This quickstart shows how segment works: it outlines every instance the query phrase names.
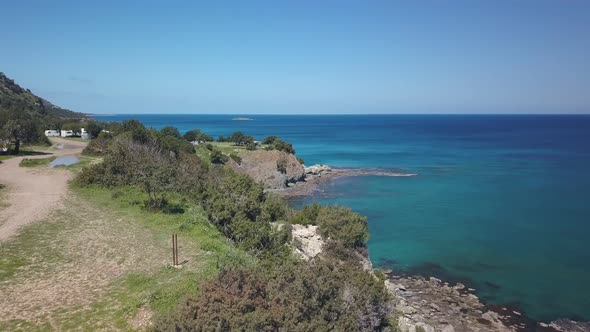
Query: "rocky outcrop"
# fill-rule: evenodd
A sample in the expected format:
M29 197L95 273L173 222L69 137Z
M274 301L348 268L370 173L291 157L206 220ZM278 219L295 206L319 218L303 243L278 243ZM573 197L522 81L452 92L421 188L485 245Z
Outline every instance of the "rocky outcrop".
M488 309L483 303L462 284L452 286L435 278L426 279L422 277L399 277L390 275L385 285L396 300L395 309L398 319L398 329L403 332L416 331L420 327L425 331L491 331L519 331L530 327L530 323L518 312L505 309L506 312L499 313Z
M590 322L579 322L566 319L559 319L548 324L546 323L539 323L537 330L541 332L547 331L548 332L590 332Z
M285 189L298 181L302 181L305 177L305 171L303 167L294 155L282 151L272 150L270 151L260 150L254 151L245 151L240 153L241 162L238 164L232 160L228 165L236 171L240 173L248 175L256 181L262 183L268 189Z
M319 234L317 230L318 227L313 225L292 225L292 241L294 248L295 253L303 259L308 260L315 257L322 252L322 249L324 245L324 242L322 238Z
M305 167L305 174L306 178L308 178L316 176L320 176L331 173L332 172L332 168L328 166L320 164L317 164L309 167Z

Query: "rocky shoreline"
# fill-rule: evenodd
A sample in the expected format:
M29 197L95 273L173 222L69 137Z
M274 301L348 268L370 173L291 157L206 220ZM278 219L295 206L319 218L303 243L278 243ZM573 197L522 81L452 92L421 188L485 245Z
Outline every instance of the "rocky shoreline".
M402 332L413 332L421 328L426 332L441 331L445 332L490 331L513 332L527 331L550 332L590 332L590 322L578 322L567 319L559 319L549 323L537 322L529 318L520 309L499 305L488 305L484 303L474 294L475 290L460 283L452 285L442 280L432 277L427 278L420 276L405 277L395 275L390 269L385 271L387 277L386 286L395 299L394 309L397 314L398 330Z
M590 332L590 322L578 322L566 319L559 319L549 323L537 322L529 318L520 309L501 305L487 305L474 294L475 290L460 283L452 285L445 281L433 277L396 275L392 270L384 270L386 277L386 286L394 299L394 310L397 321L397 331L404 332L464 332L477 331L486 332L490 331L511 332L531 331L548 332ZM340 177L357 176L417 176L412 174L389 172L379 170L345 169L332 168L324 165L306 166L303 181L290 183L287 189L273 190L288 198L310 195L318 191L323 183ZM314 228L297 225L293 234L299 244L297 252L303 259L313 258L321 252L323 242ZM367 269L373 269L368 257L358 258Z
M305 176L299 181L290 183L286 189L272 190L278 193L284 197L288 198L311 195L321 190L321 184L337 178L359 176L375 176L398 177L406 177L417 176L417 174L411 173L404 173L387 171L376 169L363 169L341 168L333 168L329 166L319 164L308 167L305 167Z

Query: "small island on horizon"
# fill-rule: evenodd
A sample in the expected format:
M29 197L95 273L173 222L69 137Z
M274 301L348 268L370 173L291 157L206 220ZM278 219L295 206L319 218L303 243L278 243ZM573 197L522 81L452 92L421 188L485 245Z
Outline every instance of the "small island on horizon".
M242 117L235 117L237 118L232 118L232 121L253 121L253 119L252 118Z

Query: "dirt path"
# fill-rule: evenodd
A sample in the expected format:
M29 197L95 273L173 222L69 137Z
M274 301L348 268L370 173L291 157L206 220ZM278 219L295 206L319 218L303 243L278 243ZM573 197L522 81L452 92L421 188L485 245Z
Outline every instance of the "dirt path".
M47 155L20 157L9 159L0 164L0 182L7 186L8 207L0 211L0 242L16 234L21 227L43 219L51 211L61 206L62 201L67 193L67 183L71 176L70 172L65 170L47 169L32 169L19 167L20 161L24 158L45 158L51 156L79 155L87 143L56 138L52 138L53 145L51 149L47 151Z

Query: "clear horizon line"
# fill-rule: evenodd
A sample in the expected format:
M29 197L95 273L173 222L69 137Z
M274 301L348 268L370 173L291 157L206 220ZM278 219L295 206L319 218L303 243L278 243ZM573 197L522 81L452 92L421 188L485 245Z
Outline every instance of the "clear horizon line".
M326 116L324 115L341 116L345 115L352 116L362 116L385 115L475 115L479 116L500 115L514 116L515 115L525 115L548 116L554 115L575 116L590 116L590 113L315 113L311 114L305 113L229 113L82 113L89 116L107 116L130 115L216 115L239 116L264 116L268 115L279 116L290 116L294 115L311 116Z

